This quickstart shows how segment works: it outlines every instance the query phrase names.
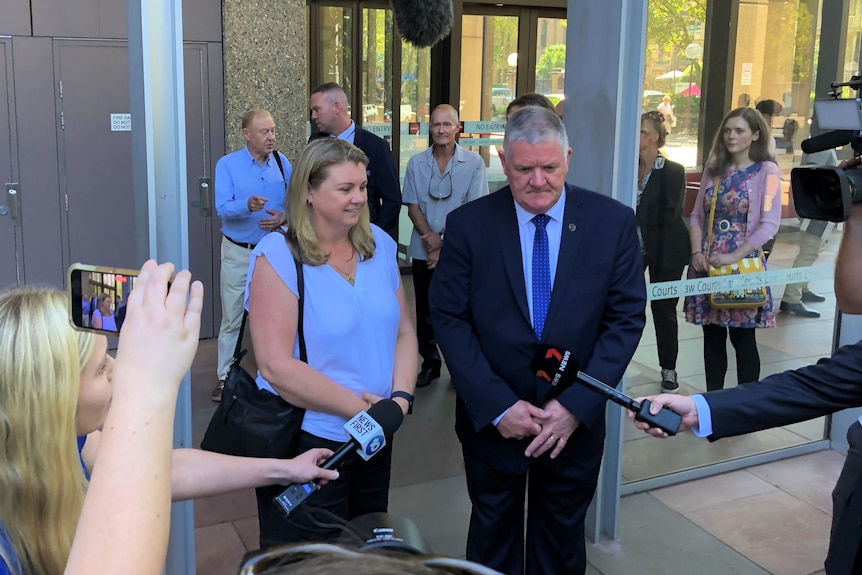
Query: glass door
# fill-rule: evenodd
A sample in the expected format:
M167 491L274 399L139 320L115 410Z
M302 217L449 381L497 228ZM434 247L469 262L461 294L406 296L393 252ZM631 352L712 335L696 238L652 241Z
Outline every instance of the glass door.
M430 49L417 49L402 42L396 33L391 6L387 3L377 1L359 2L340 2L334 0L331 5L309 4L310 37L308 45L317 49L309 51L309 88L325 82L338 82L346 92L352 117L356 124L388 141L398 164L402 184L408 158L427 147L427 122L429 113L430 69ZM399 253L405 255L412 225L403 208L399 224Z
M566 30L565 10L543 8L513 7L497 7L465 6L462 22L460 96L459 106L464 129L460 144L477 152L485 158L490 190L494 192L507 184L498 157L498 149L502 146L507 108L510 102L520 95L530 92L537 92L547 96L555 105L563 96Z
M502 148L506 109L517 93L519 73L518 50L519 31L521 18L515 13L509 15L465 14L462 19L461 73L459 110L464 129L459 144L477 152L485 159L489 188L493 193L507 183L498 156L498 148Z

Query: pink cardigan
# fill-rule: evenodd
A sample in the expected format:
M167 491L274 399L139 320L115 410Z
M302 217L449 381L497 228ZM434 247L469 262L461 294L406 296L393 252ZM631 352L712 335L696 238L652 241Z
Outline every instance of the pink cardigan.
M756 249L760 248L763 244L776 234L779 228L781 216L780 169L776 164L770 161L764 161L760 171L747 181L749 193L749 211L747 217L746 240ZM690 226L699 226L705 233L709 231L704 229L704 222L705 216L703 203L706 190L714 186L714 178L708 172L704 171L696 201L690 217Z

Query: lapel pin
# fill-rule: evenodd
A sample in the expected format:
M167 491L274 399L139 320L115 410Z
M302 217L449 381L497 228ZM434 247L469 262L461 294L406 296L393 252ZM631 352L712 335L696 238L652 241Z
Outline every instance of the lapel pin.
M569 231L573 232L576 231L577 226L573 223L570 223L568 227Z

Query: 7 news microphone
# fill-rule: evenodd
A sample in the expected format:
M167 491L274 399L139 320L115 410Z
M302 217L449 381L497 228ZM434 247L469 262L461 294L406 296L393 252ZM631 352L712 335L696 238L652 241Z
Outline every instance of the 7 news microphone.
M531 365L532 370L540 377L551 383L553 388L547 399L554 398L576 381L623 407L635 412L635 418L661 430L671 436L676 434L682 421L681 415L665 407L657 414L650 413L649 408L651 403L649 400L637 401L614 388L580 371L577 360L570 351L542 343L535 352Z
M373 405L367 411L360 411L343 426L348 438L320 467L328 470L337 468L353 455L357 454L366 461L381 451L386 444L386 437L391 437L400 426L403 420L403 413L400 406L391 399L383 399ZM318 484L313 480L303 484L291 484L279 495L274 500L287 516L317 490Z

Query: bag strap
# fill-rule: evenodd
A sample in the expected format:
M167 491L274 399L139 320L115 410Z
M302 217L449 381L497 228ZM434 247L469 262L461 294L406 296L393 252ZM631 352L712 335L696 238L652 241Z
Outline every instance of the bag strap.
M277 150L273 150L273 152L274 158L281 173L284 182L287 183L279 151L276 149Z
M307 358L306 347L304 335L304 276L302 263L300 259L294 256L297 275L298 307L298 315L297 330L299 347L300 359L303 363L308 363Z
M297 332L299 340L300 361L307 363L307 355L304 334L304 275L301 261L294 257L296 267L297 277L298 305L298 315ZM238 337L233 356L234 362L237 362L240 357L241 347L248 316L248 312L244 310Z
M711 248L712 250L712 245L713 227L716 207L717 197L723 190L723 182L721 178L719 178L719 186L713 186L713 195L711 203L708 226L707 251L705 255L708 262Z
M237 340L234 351L233 358L233 363L237 364L241 356L241 348L246 324L248 315L248 311L244 310L241 324Z

